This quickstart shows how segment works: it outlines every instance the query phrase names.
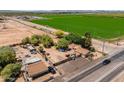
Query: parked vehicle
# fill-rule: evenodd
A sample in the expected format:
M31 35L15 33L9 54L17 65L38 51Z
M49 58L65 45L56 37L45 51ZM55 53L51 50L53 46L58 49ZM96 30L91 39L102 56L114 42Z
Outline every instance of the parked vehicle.
M6 82L15 82L16 80L16 78L14 77L12 77L8 79L7 78Z
M50 66L48 67L48 71L52 73L53 74L57 73L56 72L54 68Z
M38 51L34 50L29 51L32 53L30 54L37 54L37 52Z
M61 52L65 52L65 49L61 48L58 50Z
M27 45L27 49L29 50L31 54L37 54L37 53L36 49L32 46L31 45Z
M109 64L111 61L110 59L107 59L103 61L102 64L105 65Z
M24 56L28 58L29 57L32 57L28 54Z

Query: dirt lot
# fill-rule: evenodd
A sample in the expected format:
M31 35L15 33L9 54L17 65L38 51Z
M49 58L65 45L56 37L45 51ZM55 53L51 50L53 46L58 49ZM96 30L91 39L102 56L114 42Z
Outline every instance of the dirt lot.
M46 52L50 54L49 57L49 59L53 62L51 63L55 64L61 61L68 59L68 57L66 57L66 54L74 54L75 52L76 56L79 56L81 53L83 56L86 55L89 51L87 49L81 48L81 46L74 44L70 44L69 47L71 50L70 51L62 52L61 52L57 50L53 47L51 48L45 49ZM96 51L96 52L93 53L94 57L93 56L93 60L95 60L103 56L102 53ZM77 49L74 51L73 48Z
M0 82L3 82L3 80L1 76L0 77Z
M43 34L45 34L45 32L38 30L28 26L22 24L18 22L16 22L12 20L8 20L6 21L4 22L6 23L0 23L0 46L10 45L13 44L20 43L22 39L28 36L30 36L34 34L40 34L38 35Z
M81 48L80 49L79 45L75 45L74 43L74 45L72 44L69 46L71 50L70 51L62 52L61 52L57 50L53 47L48 49L45 49L46 52L50 54L49 57L49 59L53 62L51 63L55 64L61 61L68 59L68 57L66 57L66 54L76 54L76 56L78 56L82 53L87 54L88 52L88 50ZM73 46L76 47L77 51L75 51L73 50ZM79 48L79 51L78 49ZM82 49L82 50L81 51L81 49Z
M25 49L19 46L14 46L16 47L13 47L16 52L17 59L18 58L23 59L28 58L24 56L29 55L30 55L30 58L35 58L36 57L41 59L42 61L42 63L43 61L46 66L50 66L50 64L44 60L44 59L39 53L35 54L31 54L29 50L27 49ZM50 79L51 75L53 77L55 77L59 75L58 71L56 74L51 74L51 73L41 76L33 81L34 82L38 82L45 81L46 78L46 80ZM15 81L18 82L24 82L24 78L21 76ZM38 69L40 68L35 68Z

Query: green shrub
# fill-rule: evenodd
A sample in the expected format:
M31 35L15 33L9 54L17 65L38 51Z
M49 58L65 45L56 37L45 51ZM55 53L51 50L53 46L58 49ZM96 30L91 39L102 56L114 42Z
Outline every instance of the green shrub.
M81 44L82 40L81 36L74 34L75 33L70 33L70 34L65 36L65 39L69 41L70 43Z
M4 67L5 68L1 71L1 75L2 77L5 81L10 79L12 77L16 77L17 73L19 73L19 72L21 68L21 64L8 64L8 65Z
M60 39L57 43L56 48L59 49L65 49L65 51L68 47L69 43L65 38Z
M31 44L35 46L39 45L39 40L36 38L32 37L30 40Z
M95 52L96 51L94 47L90 47L89 49L91 52Z
M24 45L27 44L31 44L35 46L40 45L38 44L42 42L40 42L42 38L42 36L40 35L32 35L31 38L27 37L22 40L22 44Z
M30 43L30 39L31 38L27 37L23 39L22 42L23 45L28 44Z
M53 39L49 36L47 35L43 35L41 40L41 44L42 43L44 47L49 48L54 45Z
M11 47L5 46L6 47L1 47L0 50L0 66L4 67L5 66L8 64L13 63L17 62L16 61L16 56L15 52Z
M38 49L40 52L44 50L43 46L39 46Z
M62 31L57 31L53 33L59 38L62 38L64 36L64 32Z
M30 41L32 45L36 46L40 44L40 41L42 37L41 35L32 35Z
M86 32L83 39L82 40L82 45L81 43L82 47L86 48L90 50L90 48L92 45L92 41L91 34L87 32Z

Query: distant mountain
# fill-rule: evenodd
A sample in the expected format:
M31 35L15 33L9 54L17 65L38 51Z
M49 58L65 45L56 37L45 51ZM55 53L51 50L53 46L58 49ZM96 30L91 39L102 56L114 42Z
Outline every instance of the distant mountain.
M124 11L120 10L0 10L0 13L20 13L27 12L40 13L100 13L98 12L107 13L112 13L110 12L120 13L118 12L124 13Z
M46 14L53 13L57 13L55 14L59 13L57 14L70 13L124 13L124 11L117 10L119 11L115 10L117 11L113 10L107 10L109 11L103 10L0 10L0 15L12 16L10 15L14 16L12 15L26 15L39 14L48 13Z

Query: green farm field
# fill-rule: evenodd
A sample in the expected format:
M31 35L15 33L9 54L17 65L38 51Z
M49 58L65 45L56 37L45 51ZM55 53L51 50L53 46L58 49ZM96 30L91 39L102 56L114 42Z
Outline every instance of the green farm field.
M104 39L109 40L124 36L124 17L122 16L113 16L115 15L110 16L109 14L107 15L90 14L77 14L79 15L75 14L48 14L44 15L40 15L43 17L48 19L34 20L31 21L34 23L41 24L47 26L63 30L63 31L76 33L77 34L82 35L86 32L91 32L92 36L95 38Z

